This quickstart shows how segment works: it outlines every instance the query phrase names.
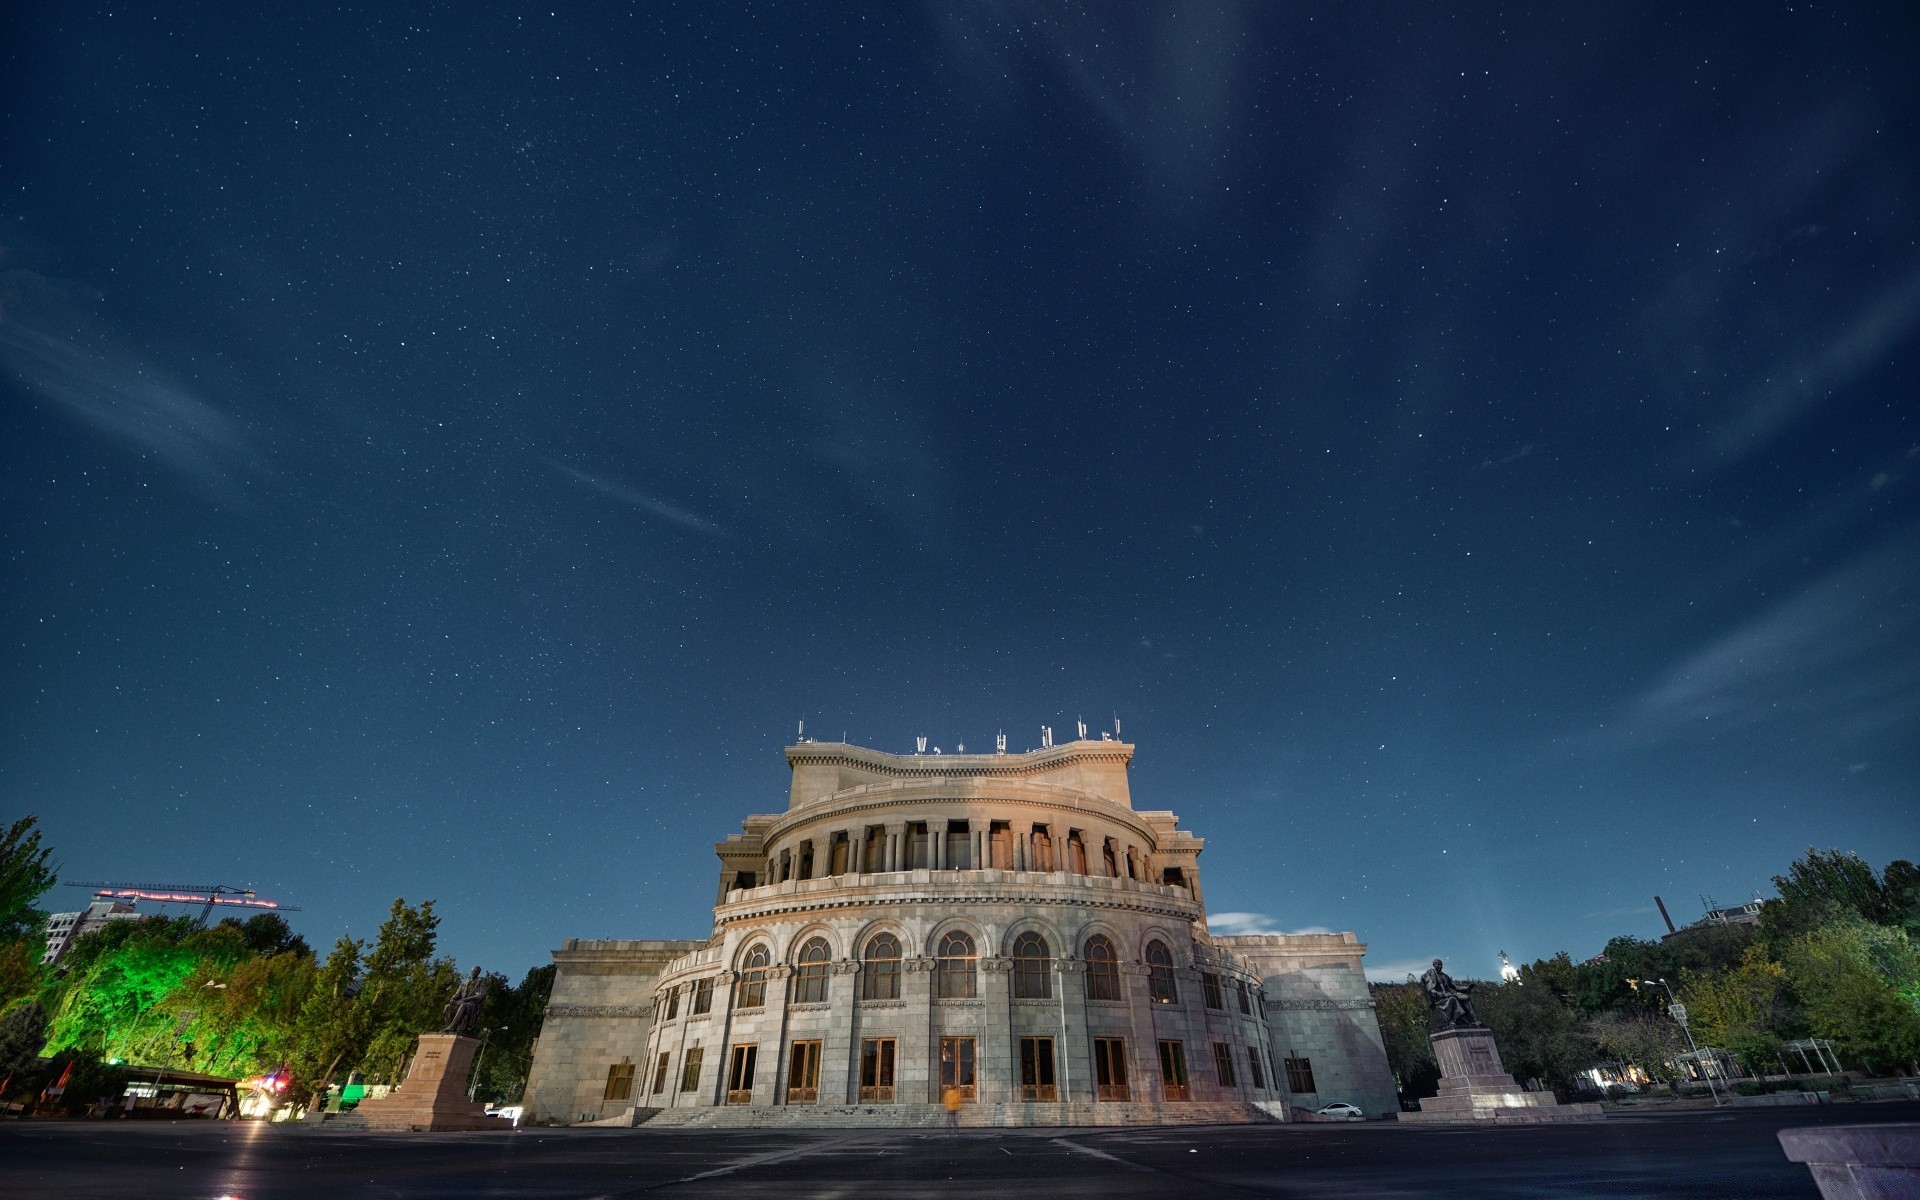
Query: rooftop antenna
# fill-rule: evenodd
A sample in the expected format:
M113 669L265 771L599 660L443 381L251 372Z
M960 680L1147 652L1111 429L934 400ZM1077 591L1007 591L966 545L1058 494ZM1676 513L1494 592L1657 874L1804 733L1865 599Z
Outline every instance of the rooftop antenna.
M1087 736L1087 727L1083 718L1077 718L1077 722L1078 740L1086 740Z
M1121 722L1116 713L1114 716L1114 736L1115 740L1120 740L1121 736Z
M1041 729L1042 739L1042 748L1050 748L1053 746L1053 731L1051 727L1042 725Z
M965 753L964 743L957 743L955 752L963 754Z
M915 740L916 746L916 754L924 754L927 748L928 738L925 736L917 736Z
M1006 751L1007 742L1005 733L1002 731L996 735L996 753L1004 755Z
M797 741L805 742L805 723L803 718L798 721Z

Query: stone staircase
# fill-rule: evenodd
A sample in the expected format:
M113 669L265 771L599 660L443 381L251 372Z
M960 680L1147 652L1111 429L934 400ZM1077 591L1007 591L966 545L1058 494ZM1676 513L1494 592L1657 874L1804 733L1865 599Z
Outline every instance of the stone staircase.
M1154 1104L1080 1101L1060 1103L986 1103L965 1105L959 1110L957 1125L963 1128L1218 1125L1276 1122L1278 1118L1254 1104L1235 1102L1202 1102ZM654 1129L899 1128L945 1129L955 1123L943 1106L934 1104L890 1104L882 1105L802 1105L694 1107L639 1111L652 1114L631 1121Z

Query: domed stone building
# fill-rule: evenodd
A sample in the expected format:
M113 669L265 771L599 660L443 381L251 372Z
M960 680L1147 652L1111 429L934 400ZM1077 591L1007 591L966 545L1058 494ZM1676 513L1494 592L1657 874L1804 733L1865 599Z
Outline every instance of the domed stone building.
M1215 936L1208 932L1198 858L1204 845L1168 812L1134 810L1127 776L1133 745L1085 739L1021 754L893 755L851 745L806 742L786 748L792 787L784 813L746 817L743 831L716 845L721 867L712 936L700 941L569 941L553 955L559 968L526 1090L533 1121L679 1124L914 1123L946 1119L944 1104L956 1100L961 1124L1109 1124L1284 1119L1290 1110L1346 1100L1374 1116L1398 1109L1361 963L1365 948L1352 934Z

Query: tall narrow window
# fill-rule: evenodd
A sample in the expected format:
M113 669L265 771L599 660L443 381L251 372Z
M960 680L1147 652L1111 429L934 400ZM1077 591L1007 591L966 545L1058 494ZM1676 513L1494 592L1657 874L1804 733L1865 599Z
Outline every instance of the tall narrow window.
M861 998L865 1000L897 1000L900 996L901 944L892 933L880 933L871 938L866 945L861 984Z
M1221 980L1217 974L1203 972L1201 976L1203 991L1203 996L1206 1007L1212 1009L1224 1009L1224 1002L1221 987Z
M1302 1057L1289 1057L1284 1060L1288 1090L1295 1093L1313 1093L1317 1091L1310 1059Z
M734 1044L729 1064L726 1101L728 1105L751 1104L757 1060L757 1044Z
M990 867L997 869L1012 869L1013 863L1011 829L1007 822L993 822L990 827L989 846Z
M972 836L967 822L949 822L946 829L944 863L946 870L972 870Z
M849 868L850 843L848 834L841 832L832 835L830 847L828 874L832 876L838 876L846 874Z
M1076 830L1069 833L1068 842L1068 869L1074 873L1084 875L1088 874L1085 842L1080 833Z
M1124 1038L1095 1038L1093 1042L1096 1089L1096 1099L1103 1101L1127 1101L1130 1097L1128 1082Z
M1236 1086L1236 1079L1231 1045L1227 1043L1213 1043L1213 1050L1217 1080L1221 1088L1232 1088Z
M1189 1101L1191 1097L1183 1043L1178 1041L1160 1041L1159 1049L1164 1099L1171 1101Z
M630 1059L624 1058L618 1063L610 1065L603 1095L604 1101L625 1101L631 1098L635 1070L635 1066Z
M671 1021L677 1018L679 1010L680 994L678 986L668 988L666 994L666 1006L663 1020Z
M1021 1100L1052 1102L1058 1099L1054 1071L1054 1045L1052 1037L1021 1037L1020 1042L1020 1070Z
M1105 1001L1117 1001L1121 999L1120 981L1116 951L1113 942L1103 935L1095 935L1089 938L1085 946L1084 957L1087 965L1086 990L1088 1000Z
M799 954L793 981L793 998L795 1003L825 1003L827 998L830 949L823 938L816 937L808 940L803 946Z
M703 1059L703 1047L693 1047L687 1051L683 1066L680 1090L683 1094L698 1091Z
M1015 941L1013 949L1013 994L1015 998L1040 999L1051 998L1051 970L1050 949L1044 938L1037 933L1029 931L1020 935Z
M918 822L908 825L906 834L908 859L907 865L909 869L924 869L930 867L930 852L928 826L924 823Z
M1251 1015L1251 987L1245 980L1237 981L1236 987L1239 1011L1243 1014Z
M1265 1073L1260 1053L1257 1047L1249 1045L1247 1049L1249 1072L1251 1081L1254 1087L1259 1090L1266 1090Z
M977 993L977 954L974 941L968 934L960 931L951 931L943 936L939 944L936 958L934 995L940 999L974 998Z
M1102 855L1106 876L1118 878L1121 874L1117 861L1114 844L1110 838L1103 841Z
M1138 856L1134 847L1128 847L1125 859L1126 877L1131 880L1139 879L1138 868Z
M1158 940L1153 940L1146 945L1146 958L1149 969L1149 996L1155 1003L1174 1004L1178 999L1177 986L1171 954L1166 945Z
M885 859L886 829L882 826L870 826L867 832L862 860L862 870L868 873L877 873L886 870Z
M693 992L691 1010L691 1015L699 1015L709 1013L711 1009L714 977L707 977L696 981L693 985Z
M1055 868L1052 839L1047 827L1036 825L1032 830L1028 869L1041 872L1053 872Z
M797 876L801 881L813 879L815 862L814 845L812 840L808 840L801 843L798 856L799 862Z
M787 1093L787 1104L808 1104L817 1102L820 1057L822 1042L818 1040L798 1040L791 1043Z
M950 1093L958 1091L959 1101L970 1102L976 1099L975 1064L976 1040L972 1037L942 1037L939 1044L940 1091L943 1102Z
M870 1038L862 1040L860 1096L860 1103L893 1103L894 1097L897 1040L892 1038Z
M761 1008L765 1002L765 995L771 951L763 944L751 949L743 961L741 974L736 993L736 1008Z
M665 1091L670 1061L670 1052L662 1051L658 1056L651 1090L653 1094L661 1094Z

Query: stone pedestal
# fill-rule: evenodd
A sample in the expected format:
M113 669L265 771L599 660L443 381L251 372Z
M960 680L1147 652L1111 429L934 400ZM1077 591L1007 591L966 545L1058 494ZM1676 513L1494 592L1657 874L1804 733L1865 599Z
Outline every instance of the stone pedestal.
M362 1101L356 1110L373 1130L431 1132L511 1128L510 1122L485 1115L484 1107L467 1099L467 1088L477 1048L477 1039L456 1034L422 1033L405 1081L385 1097Z
M1438 1096L1421 1100L1419 1112L1400 1114L1400 1121L1493 1121L1503 1123L1541 1123L1596 1119L1602 1115L1598 1103L1558 1104L1552 1092L1525 1092L1504 1070L1490 1031L1483 1027L1455 1027L1430 1034L1430 1042L1442 1074Z
M1807 1164L1824 1200L1879 1200L1884 1197L1920 1196L1920 1123L1856 1126L1821 1126L1782 1129L1776 1134L1788 1160Z

